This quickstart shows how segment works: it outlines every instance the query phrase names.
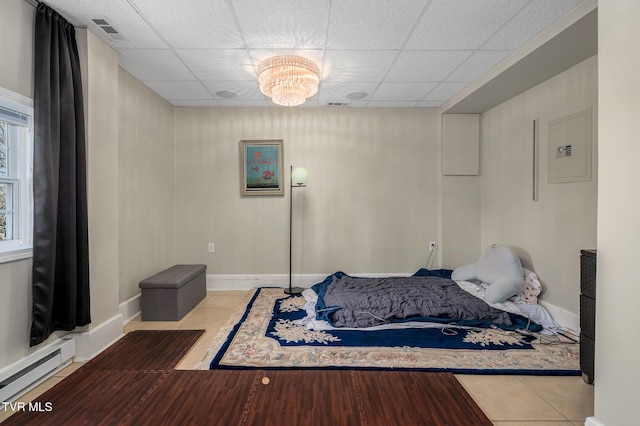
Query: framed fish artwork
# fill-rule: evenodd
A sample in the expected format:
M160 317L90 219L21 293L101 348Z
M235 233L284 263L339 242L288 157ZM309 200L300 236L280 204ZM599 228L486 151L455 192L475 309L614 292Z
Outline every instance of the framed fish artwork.
M283 140L241 140L240 145L241 195L284 195L283 143Z

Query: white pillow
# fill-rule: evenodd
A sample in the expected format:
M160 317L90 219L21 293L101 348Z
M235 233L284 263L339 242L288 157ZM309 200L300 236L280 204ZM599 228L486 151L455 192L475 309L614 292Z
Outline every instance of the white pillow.
M518 294L524 289L525 285L522 266L519 258L509 247L496 244L493 244L484 250L478 262L457 268L452 272L452 280L479 280L489 285L488 286L485 296L488 303L498 303Z

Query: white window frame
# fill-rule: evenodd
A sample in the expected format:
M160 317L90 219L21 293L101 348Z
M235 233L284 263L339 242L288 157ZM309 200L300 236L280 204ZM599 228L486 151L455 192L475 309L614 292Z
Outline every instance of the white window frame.
M15 126L15 123L11 123L12 130L9 135L10 153L13 168L10 177L2 177L3 181L11 183L13 188L13 234L11 240L0 241L0 263L8 262L32 257L33 229L33 100L0 87L0 108L18 113L26 118L26 126L22 124Z

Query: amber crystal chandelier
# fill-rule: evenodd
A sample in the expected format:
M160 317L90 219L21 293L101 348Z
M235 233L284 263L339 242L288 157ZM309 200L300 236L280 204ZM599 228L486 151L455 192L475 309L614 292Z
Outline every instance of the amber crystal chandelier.
M319 78L320 71L318 66L312 61L303 57L293 56L276 56L268 59L261 62L258 69L258 80L261 92L270 97L275 104L286 106L294 106L302 104L310 97L317 93L320 76Z

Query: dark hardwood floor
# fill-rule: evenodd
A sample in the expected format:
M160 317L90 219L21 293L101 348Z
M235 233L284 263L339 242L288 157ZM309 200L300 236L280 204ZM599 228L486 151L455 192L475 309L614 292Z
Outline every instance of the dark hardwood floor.
M220 370L204 371L172 370L179 360L200 335L200 331L135 331L101 354L35 400L51 410L18 411L3 423L7 425L53 424L128 425L415 425L492 425L489 420L452 374L410 371L314 370Z

